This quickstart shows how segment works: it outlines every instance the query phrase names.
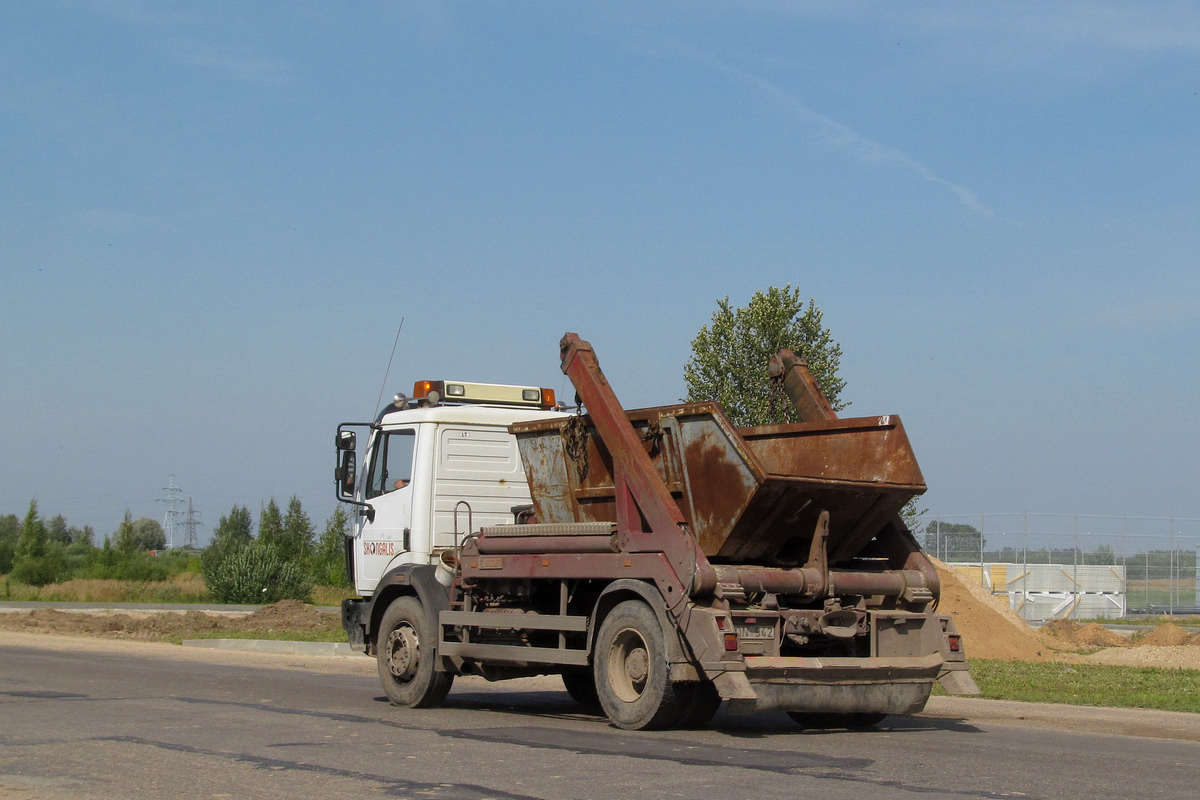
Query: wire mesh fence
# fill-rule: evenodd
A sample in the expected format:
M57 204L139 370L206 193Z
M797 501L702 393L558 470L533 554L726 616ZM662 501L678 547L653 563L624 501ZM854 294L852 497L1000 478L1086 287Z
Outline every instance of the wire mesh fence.
M1084 619L1148 615L1200 614L1200 588L1197 583L1197 557L1200 550L1200 518L1053 514L1014 512L964 515L938 515L923 524L917 535L928 552L998 594L1007 594L1013 609L1029 620L1067 617Z

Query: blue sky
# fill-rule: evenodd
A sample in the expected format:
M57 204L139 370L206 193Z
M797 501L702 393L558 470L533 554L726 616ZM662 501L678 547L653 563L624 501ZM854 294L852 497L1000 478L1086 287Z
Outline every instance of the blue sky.
M791 283L816 300L842 350L848 414L900 414L931 487L922 504L941 514L1006 511L1200 517L1197 352L1200 322L1200 11L1188 3L410 3L152 3L111 1L0 4L0 453L0 513L22 513L34 496L45 513L111 533L125 511L160 518L170 475L203 513L202 538L231 506L298 495L318 523L332 510L333 426L373 411L398 323L405 320L387 394L438 376L563 387L556 342L569 329L592 341L617 393L629 407L677 400L691 340L726 295L739 306L756 290Z

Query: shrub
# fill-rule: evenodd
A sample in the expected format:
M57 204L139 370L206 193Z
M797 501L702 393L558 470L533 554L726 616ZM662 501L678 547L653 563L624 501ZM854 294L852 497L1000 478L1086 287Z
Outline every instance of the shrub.
M22 558L12 568L10 576L13 581L39 587L56 582L65 573L65 566L61 553L55 552L39 556Z
M244 604L271 604L283 599L293 599L311 603L312 584L307 575L300 568L281 559L270 547L250 546L216 564L205 572L205 581L209 590L218 602Z
M13 563L15 551L15 542L10 540L0 540L0 574L6 574L11 570Z
M87 563L76 570L74 577L85 579L133 581L161 581L168 578L170 571L165 561L140 551L121 551L114 548L106 548L101 550L97 550L88 558Z

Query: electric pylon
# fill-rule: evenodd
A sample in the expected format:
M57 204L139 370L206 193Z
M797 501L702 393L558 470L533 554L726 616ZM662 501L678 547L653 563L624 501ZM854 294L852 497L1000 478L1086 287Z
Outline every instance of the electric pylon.
M198 549L196 534L196 527L204 524L195 518L198 512L194 511L191 497L189 497L187 514L184 524L185 534L183 547L189 549Z
M183 490L174 484L174 475L171 476L168 487L164 487L163 491L167 492L167 496L156 501L165 503L166 507L163 524L168 549L175 549L175 519L181 512L176 508L183 503L182 494Z

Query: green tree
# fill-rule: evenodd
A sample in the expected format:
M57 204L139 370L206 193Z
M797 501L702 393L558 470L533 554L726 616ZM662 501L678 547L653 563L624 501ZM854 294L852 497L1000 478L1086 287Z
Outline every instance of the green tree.
M19 518L13 514L0 515L0 574L6 574L11 570L17 541L20 533L21 525Z
M283 517L273 496L260 516L258 539L258 543L264 547L273 548L278 545L283 535Z
M213 538L201 555L202 572L207 576L223 561L250 545L253 541L253 526L250 512L246 506L239 506L235 504L228 515L222 516L214 531Z
M143 551L166 549L166 536L162 525L155 519L143 517L133 522L133 537L136 548Z
M765 292L757 291L746 307L733 308L728 297L720 301L709 325L704 325L692 343L693 354L684 369L688 402L718 400L735 426L760 425L796 421L797 417L787 400L774 395L767 373L769 358L784 347L808 361L809 368L835 411L848 406L839 399L846 383L838 376L841 348L822 321L823 315L811 297L805 305L798 289L789 284L783 288L771 287Z
M930 510L927 508L920 508L917 502L917 498L913 498L901 509L900 514L901 519L907 528L915 534L920 532L922 527L922 517Z
M95 548L95 532L93 527L89 525L85 525L81 528L71 527L72 545L85 545L88 547Z
M287 511L283 519L282 533L277 544L280 554L284 559L300 564L306 564L312 555L315 531L309 516L303 509L299 497L291 496Z
M328 519L324 529L317 542L312 571L314 585L321 585L343 587L350 586L346 570L345 548L346 536L350 529L351 517L340 503Z
M6 515L0 515L0 541L11 541L14 545L20 533L21 527L21 520L14 514L8 514Z
M36 500L32 500L20 530L15 550L15 560L45 556L48 539L46 527L39 515Z
M110 537L106 537L106 542L111 541L113 549L121 553L130 553L138 551L137 541L132 516L130 510L126 509L124 514L123 521L119 524L118 528Z
M49 521L46 526L47 530L48 540L55 542L64 546L71 543L71 532L66 520L60 513Z
M0 576L10 572L13 565L15 546L15 542L5 539L0 541Z
M15 547L11 575L16 581L39 586L54 582L60 578L65 571L65 565L60 548L51 546L46 525L39 517L36 500L32 500L26 516L22 524Z
M1115 565L1117 562L1115 553L1112 547L1107 544L1099 544L1094 553L1086 557L1085 563L1099 565Z
M985 546L985 540L982 532L970 524L945 522L940 520L935 520L926 527L924 537L924 549L941 560L949 562L980 562Z

